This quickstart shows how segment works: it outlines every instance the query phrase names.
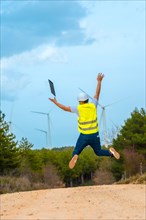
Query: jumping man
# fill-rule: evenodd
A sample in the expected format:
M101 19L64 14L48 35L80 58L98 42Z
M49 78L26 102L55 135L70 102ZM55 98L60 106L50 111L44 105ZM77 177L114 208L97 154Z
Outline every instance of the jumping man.
M112 147L107 150L101 149L98 124L97 117L97 106L101 88L101 83L104 77L103 73L99 73L97 77L97 85L94 97L92 101L93 102L89 102L89 98L87 94L82 92L78 95L77 99L79 103L79 105L75 107L71 106L65 106L60 103L55 99L49 98L53 103L63 110L66 111L70 112L75 113L78 115L78 130L80 134L73 152L72 154L72 158L69 163L69 165L70 169L74 168L75 165L77 161L79 155L86 146L90 145L93 149L96 155L101 156L107 156L114 157L117 159L121 158L120 157L119 153L113 148Z

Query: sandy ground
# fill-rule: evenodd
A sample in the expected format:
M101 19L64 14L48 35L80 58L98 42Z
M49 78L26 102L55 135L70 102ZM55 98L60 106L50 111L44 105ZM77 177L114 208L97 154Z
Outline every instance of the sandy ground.
M0 219L3 220L88 220L93 220L97 219L106 220L146 220L146 185L105 185L103 186L94 186L84 187L68 188L54 189L26 192L7 194L1 195L1 213Z

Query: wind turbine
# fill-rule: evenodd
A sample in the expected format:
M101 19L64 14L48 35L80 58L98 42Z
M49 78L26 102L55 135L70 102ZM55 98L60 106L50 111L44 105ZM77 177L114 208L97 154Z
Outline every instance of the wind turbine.
M13 134L17 132L21 133L21 136L25 136L27 135L23 133L25 133L23 129L13 122L13 118L14 106L15 103L13 102L11 106L10 115L10 121L8 122L9 126L9 130L10 134Z
M36 128L36 130L40 131L41 132L45 133L46 139L46 148L48 146L47 139L47 131L39 129Z
M13 119L14 105L16 103L13 102L11 106L10 113L10 121L8 122L9 124L9 132L12 133L14 129L14 126L18 131L19 129L19 132L23 133L19 127L14 123L13 124Z
M50 121L50 113L39 112L35 111L31 111L31 112L39 114L46 115L48 120L48 144L51 148L52 147L51 134Z
M108 140L107 130L106 119L106 115L105 108L109 106L109 105L104 106L100 105L100 106L102 109L101 115L100 118L99 126L101 126L102 124L103 128L103 132L104 144L107 149L110 142L109 138Z
M98 103L102 110L101 114L100 119L99 125L101 126L101 123L103 127L104 141L105 146L107 149L110 143L110 140L109 140L107 132L106 117L106 108L110 106L119 102L120 101L122 100L119 100L117 101L107 105L103 106L102 105Z
M14 101L11 106L10 117L9 125L10 131L11 134L12 132L12 128L13 122L12 121L13 115L14 105Z

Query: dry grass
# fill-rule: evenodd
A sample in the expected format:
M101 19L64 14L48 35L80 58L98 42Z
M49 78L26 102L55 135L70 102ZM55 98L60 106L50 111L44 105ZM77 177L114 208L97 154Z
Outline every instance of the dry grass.
M128 179L119 181L118 184L146 184L146 172L142 175L138 174L129 178Z

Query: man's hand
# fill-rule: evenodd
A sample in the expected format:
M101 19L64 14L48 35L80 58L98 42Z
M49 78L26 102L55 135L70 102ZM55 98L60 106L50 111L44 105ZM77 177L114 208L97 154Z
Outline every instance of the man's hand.
M98 73L97 80L99 82L101 82L104 77L104 74L100 73Z
M104 77L104 74L100 73L98 73L97 79L98 83L96 89L96 90L94 98L98 100L99 98L101 87L101 82Z
M49 100L53 102L55 105L57 102L57 101L55 97L53 98L49 98Z
M71 112L71 108L69 106L65 106L58 102L57 101L55 97L53 99L51 98L48 99L53 102L55 104L60 108L65 111Z

